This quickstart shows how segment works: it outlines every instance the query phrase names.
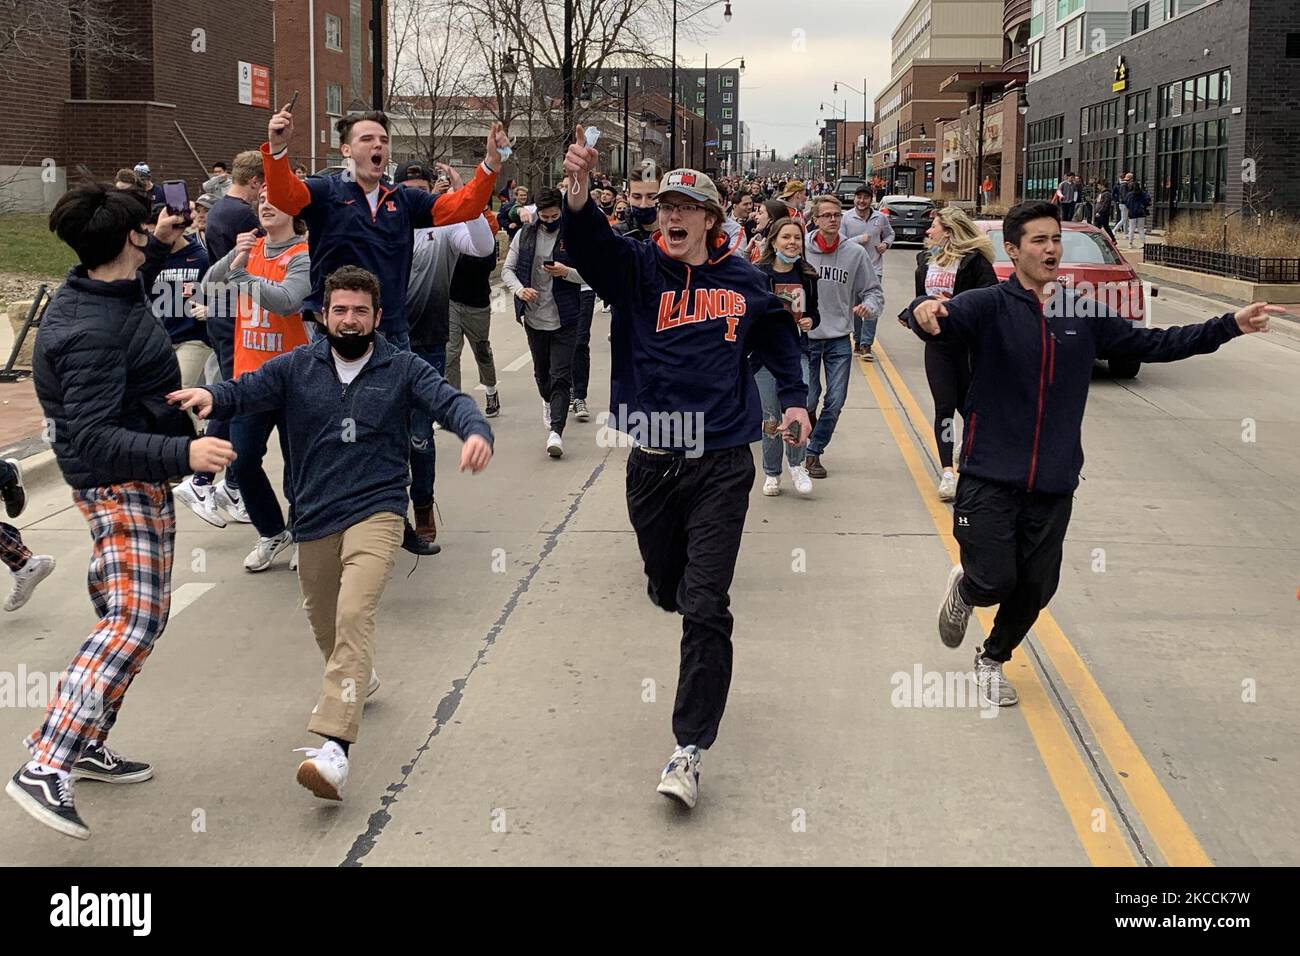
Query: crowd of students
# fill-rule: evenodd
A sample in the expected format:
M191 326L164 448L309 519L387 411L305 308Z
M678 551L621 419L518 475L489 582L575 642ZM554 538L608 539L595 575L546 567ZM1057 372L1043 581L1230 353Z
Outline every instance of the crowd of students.
M561 459L568 416L586 422L592 318L598 299L610 311L610 427L631 437L625 493L652 603L683 618L672 750L657 790L693 808L698 798L701 760L718 735L732 676L730 591L756 472L751 445L762 442L763 494L779 495L783 459L797 493L810 494L836 430L854 361L868 362L885 301L880 275L894 235L864 185L847 214L840 200L798 180L714 180L698 170L640 171L622 192L596 174L597 156L578 126L559 188L513 190L495 215L489 207L509 138L497 124L487 135L484 158L468 182L441 164L406 163L390 180L388 122L382 112L351 114L338 121L344 172L301 177L287 156L294 118L287 108L271 117L266 144L239 156L188 234L180 212L155 203L142 182L73 187L55 205L49 225L79 258L50 304L36 341L34 376L60 468L92 533L89 593L100 620L74 657L6 790L30 815L68 836L90 836L74 804L74 779L135 783L151 777L152 766L114 753L106 742L127 690L167 623L177 498L208 523L251 522L259 536L243 566L260 572L292 546L308 625L324 658L323 675L296 781L321 798L341 800L367 697L377 691L375 615L398 550L435 553L434 427L461 438L460 469L479 473L494 456L490 418L501 409L489 339L497 231L511 237L501 276L529 343L549 457ZM1081 458L1080 429L1092 359L1126 357L1157 363L1213 351L1239 334L1263 330L1277 308L1259 303L1202 324L1160 331L1074 307L1074 293L1056 284L1061 250L1060 205L1032 201L1010 211L1002 230L1015 275L997 284L988 239L955 208L936 215L915 268L915 299L898 317L923 340L943 469L939 496L955 500L954 531L962 549L938 614L939 637L959 647L974 606L1001 605L989 640L976 651L975 671L984 700L1005 707L1018 700L1001 669L1054 593ZM28 551L10 525L0 525L0 542L20 606L54 563ZM468 337L488 396L483 409L460 389L459 357ZM23 509L21 472L3 462L0 486L10 516ZM283 455L283 510L263 463L272 430ZM964 421L958 478L953 453L956 414Z

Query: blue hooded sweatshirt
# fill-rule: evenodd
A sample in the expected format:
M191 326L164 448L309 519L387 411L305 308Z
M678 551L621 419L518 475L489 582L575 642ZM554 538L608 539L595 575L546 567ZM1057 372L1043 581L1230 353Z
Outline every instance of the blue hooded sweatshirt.
M918 327L912 310L929 297L919 297L900 315L923 341L963 342L971 351L972 377L963 414L965 422L960 472L1033 492L1068 494L1076 489L1084 459L1080 433L1095 359L1128 359L1146 362L1169 362L1216 351L1219 346L1242 333L1231 313L1200 324L1163 329L1145 328L1109 312L1103 304L1061 287L1045 305L1013 276L998 285L967 290L946 301L947 316L939 318L939 334L933 337Z
M761 437L762 409L748 358L751 352L776 376L782 408L805 407L808 392L802 378L798 331L783 303L771 292L768 277L722 244L704 265L692 266L668 256L658 233L642 242L616 234L591 198L579 212L562 205L563 238L570 261L598 295L611 305L612 374L609 426L634 436L641 444L682 452L695 445L706 452L757 442ZM698 419L703 435L684 442L681 435L652 429L647 433L665 440L641 441L647 423L673 415Z
M376 513L406 514L410 448L407 424L412 408L418 408L464 440L474 434L493 442L491 429L472 398L452 387L428 364L411 352L398 352L378 334L369 360L349 385L341 385L327 337L280 355L234 380L205 386L213 396L212 418L225 418L281 408L287 437L296 513L294 539L308 541L328 537Z

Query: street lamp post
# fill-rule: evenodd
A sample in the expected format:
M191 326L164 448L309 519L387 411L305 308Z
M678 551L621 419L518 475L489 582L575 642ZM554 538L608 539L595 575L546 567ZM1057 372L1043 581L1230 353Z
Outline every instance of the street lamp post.
M863 143L862 168L862 174L864 181L866 176L866 138L867 116L867 83L865 77L861 91L845 82L846 89L862 94L863 100L863 125L862 129ZM835 81L833 88L833 93L838 92L838 87L841 81Z
M677 0L673 0L672 13L672 58L670 75L671 99L669 126L670 154L670 166L677 167L677 93L678 89L677 76L677 29L679 21L677 14ZM731 0L725 0L724 20L728 22L732 19ZM680 22L684 22L708 10L711 4L682 19ZM572 0L566 0L566 4L571 4Z

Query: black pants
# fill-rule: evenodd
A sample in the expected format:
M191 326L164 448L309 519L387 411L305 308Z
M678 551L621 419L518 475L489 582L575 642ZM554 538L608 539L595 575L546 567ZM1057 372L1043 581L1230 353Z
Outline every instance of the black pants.
M1058 588L1062 548L1072 509L1073 494L1056 495L1025 491L964 474L959 478L954 511L954 536L959 544L964 577L959 588L966 603L978 606L1000 605L984 653L987 658L1006 663Z
M595 291L580 291L581 312L578 325L573 364L573 398L586 401L590 374L590 341L596 297Z
M526 334L532 358L535 378L541 397L550 403L551 429L562 437L567 418L572 388L572 372L577 332L577 324L551 331L539 330L525 325Z
M1110 224L1110 213L1103 213L1096 216L1093 224L1097 227L1103 229L1108 235L1113 243L1116 240Z
M683 614L679 675L672 728L679 747L693 744L705 750L715 741L726 703L731 678L733 618L729 610L729 588L733 578L755 472L752 453L748 445L705 453L696 459L633 450L628 458L626 488L628 510L645 566L650 600L662 609Z
M1063 222L1068 222L1073 221L1076 210L1077 202L1061 202L1060 205L1061 218Z
M926 343L924 347L924 366L935 409L933 427L941 465L945 470L953 467L953 448L956 434L955 416L964 406L971 378L970 357L967 349L959 345Z

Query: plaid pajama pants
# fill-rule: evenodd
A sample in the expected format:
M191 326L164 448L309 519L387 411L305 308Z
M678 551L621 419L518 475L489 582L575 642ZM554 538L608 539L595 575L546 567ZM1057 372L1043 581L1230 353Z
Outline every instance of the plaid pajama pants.
M94 546L88 572L88 591L100 620L60 678L58 693L49 705L43 725L24 741L33 759L46 766L69 771L88 744L105 740L116 720L124 695L166 625L169 610L175 522L172 494L167 484L129 482L73 491L74 501L90 526Z
M6 523L0 522L0 561L11 571L15 572L23 567L32 554L25 546L17 528Z

